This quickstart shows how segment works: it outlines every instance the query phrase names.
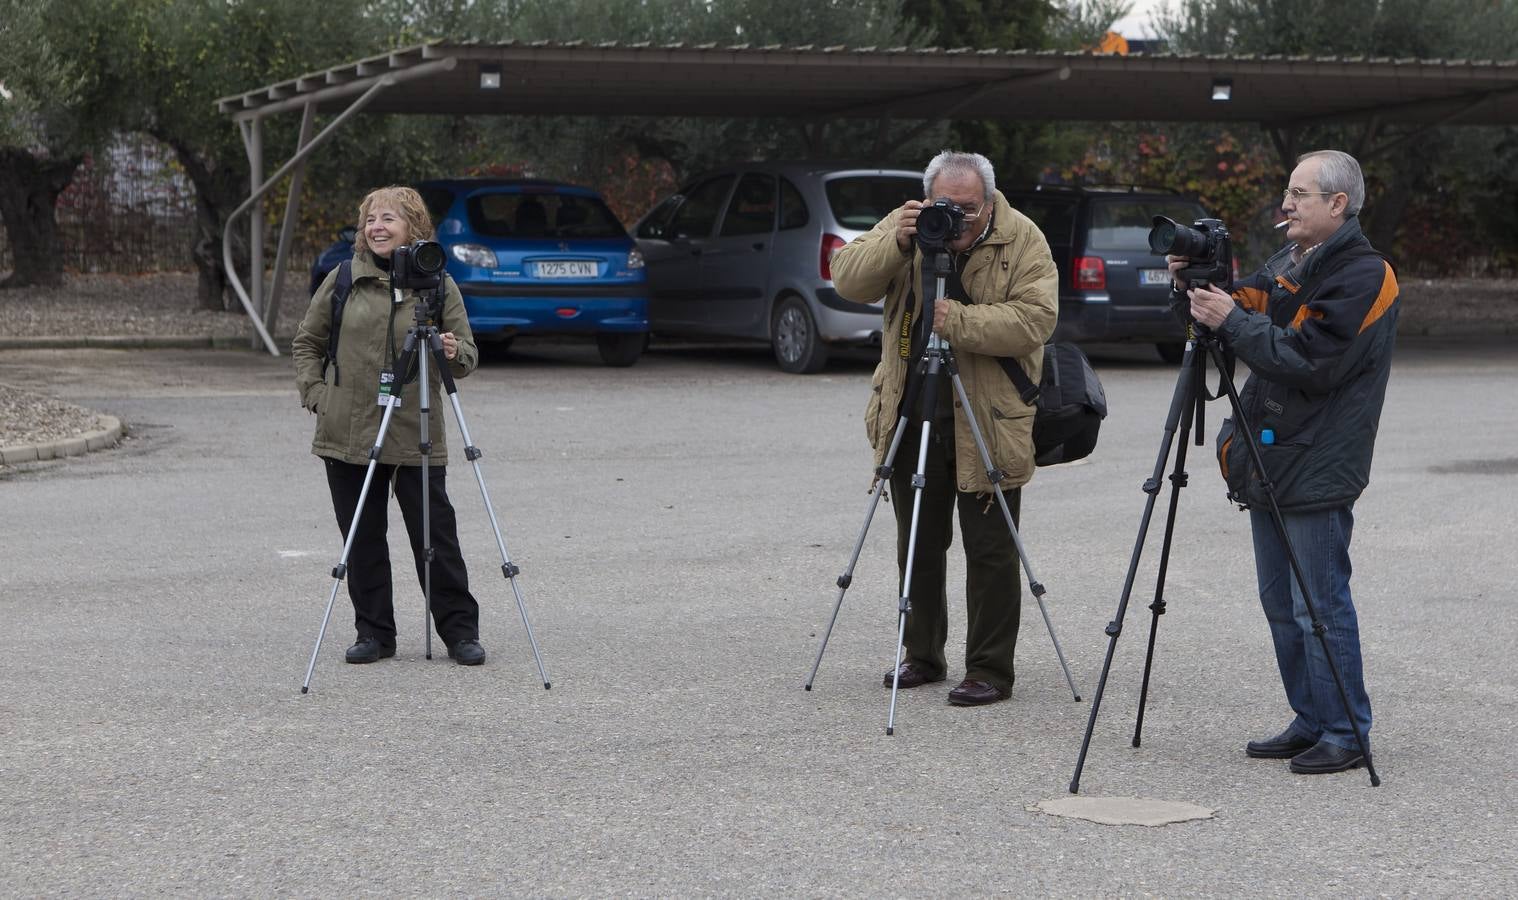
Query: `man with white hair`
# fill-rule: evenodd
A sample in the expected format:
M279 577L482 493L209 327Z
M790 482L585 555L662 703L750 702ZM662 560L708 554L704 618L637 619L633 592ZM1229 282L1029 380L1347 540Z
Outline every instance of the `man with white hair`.
M873 230L840 249L830 262L835 287L843 298L870 302L885 296L882 359L875 371L864 420L878 467L883 464L902 414L910 416L890 476L897 522L899 567L905 580L915 474L924 415L916 402L903 411L904 399L913 395L908 383L933 331L952 345L966 393L995 465L1006 476L992 485L946 371L939 376L927 456L912 581L903 588L912 601L904 636L905 661L883 679L907 689L946 679L947 600L945 578L956 504L966 559L967 632L964 679L947 696L954 705L981 705L1009 698L1014 682L1013 658L1020 621L1020 578L1015 545L991 490L1002 490L1015 521L1019 516L1020 487L1031 478L1035 466L1032 435L1035 407L1023 402L1000 360L1012 359L1036 385L1041 373L1043 347L1057 323L1058 274L1045 238L1034 223L1013 209L996 187L992 164L980 154L944 151L929 163L923 179L927 202L909 201L886 216ZM924 256L916 242L918 218L924 206L941 197L964 211L964 231L946 244L954 269L945 280L945 297L923 297Z
M1281 204L1290 243L1230 295L1210 286L1189 290L1191 316L1212 330L1252 372L1239 397L1245 418L1254 429L1265 471L1258 471L1232 420L1225 420L1218 435L1219 459L1231 499L1250 511L1259 594L1271 632L1281 678L1295 718L1278 736L1246 744L1248 757L1290 759L1289 770L1305 775L1338 772L1365 764L1372 713L1364 682L1357 618L1349 587L1352 506L1368 483L1373 447L1389 375L1399 309L1397 281L1392 266L1366 241L1357 217L1366 193L1358 161L1345 152L1326 150L1303 155L1292 173ZM1280 508L1292 549L1302 568L1310 596L1304 598L1269 510L1271 493ZM1314 625L1320 623L1348 699L1348 714ZM1171 258L1172 272L1187 263Z

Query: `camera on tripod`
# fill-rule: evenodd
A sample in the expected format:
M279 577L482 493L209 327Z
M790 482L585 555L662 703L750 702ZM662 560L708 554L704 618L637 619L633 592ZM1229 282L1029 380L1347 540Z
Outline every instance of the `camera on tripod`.
M414 243L397 247L393 252L391 262L391 283L393 288L404 290L433 290L441 285L445 271L446 255L440 244L434 241L419 240Z
M1210 284L1226 292L1230 290L1233 278L1233 259L1229 232L1221 220L1206 218L1196 220L1192 226L1183 225L1163 216L1155 216L1148 237L1149 247L1154 254L1185 257L1189 265L1175 273L1175 278L1187 289Z
M916 240L925 253L947 252L948 245L959 239L964 233L966 214L962 207L947 198L938 198L929 205L922 207L916 222Z

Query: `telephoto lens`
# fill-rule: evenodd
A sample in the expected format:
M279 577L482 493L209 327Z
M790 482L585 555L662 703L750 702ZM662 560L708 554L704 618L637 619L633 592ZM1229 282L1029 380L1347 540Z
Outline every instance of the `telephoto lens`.
M1202 231L1176 222L1164 216L1154 216L1153 226L1148 235L1148 242L1152 252L1159 255L1170 255L1198 259L1205 259L1211 256L1211 241L1208 235Z

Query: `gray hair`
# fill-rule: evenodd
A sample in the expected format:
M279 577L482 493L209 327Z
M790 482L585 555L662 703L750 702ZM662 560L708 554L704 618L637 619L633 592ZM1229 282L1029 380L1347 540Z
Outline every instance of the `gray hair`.
M1318 190L1332 193L1344 193L1349 197L1345 215L1357 215L1362 206L1366 195L1361 167L1354 157L1345 152L1333 150L1320 150L1303 154L1297 161L1299 165L1309 159L1321 160L1318 175Z
M946 172L958 174L976 174L984 184L984 200L990 201L996 188L993 164L982 154L943 150L930 161L925 170L923 178L924 196L931 199L933 195L932 186L939 175Z

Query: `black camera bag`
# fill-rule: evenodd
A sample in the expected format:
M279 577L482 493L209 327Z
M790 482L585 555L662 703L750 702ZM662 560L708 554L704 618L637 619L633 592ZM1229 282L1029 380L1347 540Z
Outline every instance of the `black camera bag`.
M1041 466L1073 461L1087 457L1095 447L1101 421L1108 412L1104 390L1088 359L1076 344L1060 342L1045 344L1040 384L1035 386L1014 358L999 357L998 361L1025 402L1037 406L1033 430L1036 464Z

